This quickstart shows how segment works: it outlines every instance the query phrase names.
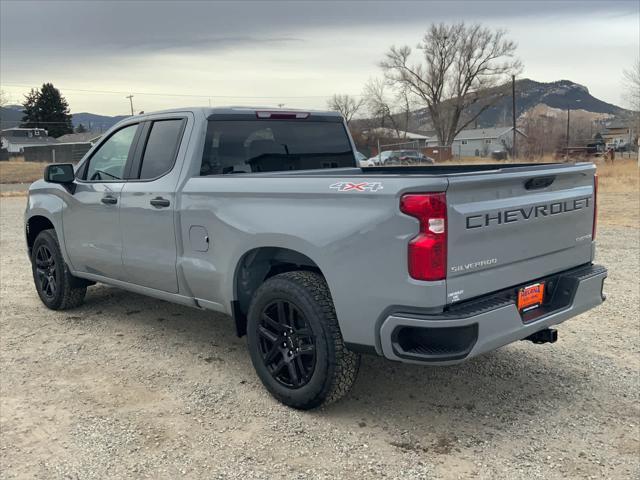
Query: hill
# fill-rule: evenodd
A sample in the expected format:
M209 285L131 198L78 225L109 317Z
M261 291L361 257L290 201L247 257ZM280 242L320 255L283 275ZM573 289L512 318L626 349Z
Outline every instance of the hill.
M18 105L9 105L0 108L0 129L12 128L18 126L23 116L22 110L22 106Z
M75 127L81 123L89 130L93 132L103 132L107 130L114 124L127 117L123 115L115 116L109 116L96 114L85 112L72 114L72 122ZM8 105L0 109L0 123L1 129L11 128L19 126L23 116L22 105Z
M629 111L615 105L603 101L591 95L587 87L568 80L563 80L547 83L539 82L529 79L516 80L516 111L518 118L542 106L557 110L581 110L597 114L601 117L618 118L623 118L629 115ZM512 113L512 101L509 84L499 88L507 89L509 93L495 104L480 115L474 124L479 128L510 125ZM420 125L419 130L430 130L430 120L426 109L420 109L415 112L416 125Z
M95 132L103 132L107 130L118 122L127 117L126 115L112 116L108 116L84 112L73 114L72 119L74 127L81 123L89 130Z

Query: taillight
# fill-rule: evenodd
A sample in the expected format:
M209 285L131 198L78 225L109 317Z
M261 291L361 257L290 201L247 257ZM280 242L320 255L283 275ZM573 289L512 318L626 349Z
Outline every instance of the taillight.
M594 175L594 183L593 206L594 211L593 216L592 239L595 240L597 227L597 205L598 183L598 176L596 172Z
M447 266L447 210L445 193L429 193L427 194L407 194L401 197L400 208L402 212L418 219L420 223L420 233L409 242L408 249L408 267L410 275L413 279L431 281L442 280L446 278Z

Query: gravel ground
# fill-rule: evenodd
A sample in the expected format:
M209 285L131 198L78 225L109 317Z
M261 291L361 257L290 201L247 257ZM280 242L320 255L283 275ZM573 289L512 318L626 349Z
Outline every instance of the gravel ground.
M1 200L1 254L0 393L1 461L0 478L323 478L483 478L487 479L640 478L639 325L639 262L637 218L628 226L600 221L598 260L611 269L606 290L610 299L601 307L559 326L559 342L541 346L522 341L456 367L424 367L399 364L366 356L351 396L339 403L313 412L298 412L280 405L266 393L253 371L243 340L236 338L230 318L174 305L104 286L91 287L84 307L68 312L48 312L37 299L24 249L22 227L25 198L6 198ZM637 206L637 195L600 196L604 210L625 200Z

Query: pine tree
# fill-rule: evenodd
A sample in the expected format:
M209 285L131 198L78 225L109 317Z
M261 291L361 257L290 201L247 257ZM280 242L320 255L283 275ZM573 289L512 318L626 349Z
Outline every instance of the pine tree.
M40 116L38 110L38 104L39 92L35 89L31 89L31 91L25 96L25 100L23 104L23 111L24 115L22 119L21 127L30 128L40 128Z
M75 133L83 133L87 132L87 130L85 126L81 123L75 128Z
M73 133L73 129L67 101L51 83L44 83L39 91L33 90L25 97L24 110L25 115L21 126L26 127L36 127L45 128L50 136L57 137L69 133Z

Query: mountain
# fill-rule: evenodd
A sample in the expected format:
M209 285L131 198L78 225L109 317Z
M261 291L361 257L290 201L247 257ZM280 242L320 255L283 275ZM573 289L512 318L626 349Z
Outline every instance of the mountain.
M103 132L107 130L118 122L127 117L126 115L112 116L107 116L85 112L72 114L72 120L74 127L82 123L84 127L93 132Z
M586 87L568 80L563 80L547 83L539 82L529 79L516 80L516 110L518 119L537 108L539 112L542 105L554 110L581 110L595 114L602 118L626 118L631 112L615 105L600 100L592 96ZM471 128L483 128L510 125L512 114L512 101L510 84L494 89L495 93L500 89L506 89L508 93L480 115ZM422 109L415 112L416 122L420 126L419 130L430 130L430 120L426 109Z
M22 106L20 105L7 105L0 108L0 129L12 128L18 126L23 117Z
M107 130L116 123L127 117L123 115L117 116L108 116L84 112L72 114L72 122L75 127L81 123L89 130L95 132L103 132ZM10 128L19 126L23 116L23 107L20 105L8 105L0 108L0 125L2 129Z

